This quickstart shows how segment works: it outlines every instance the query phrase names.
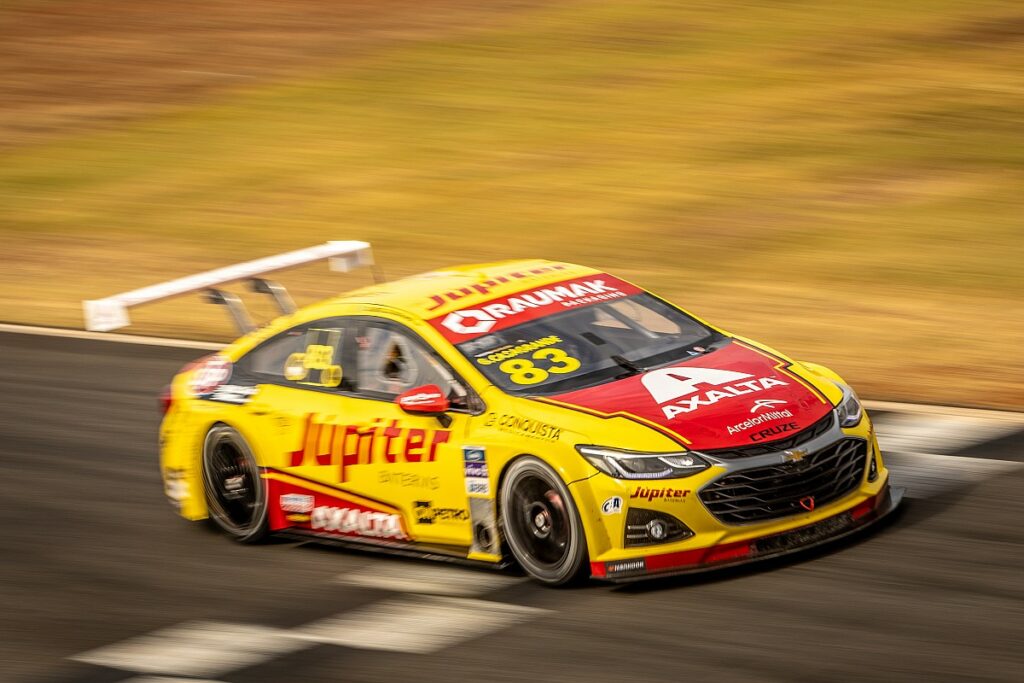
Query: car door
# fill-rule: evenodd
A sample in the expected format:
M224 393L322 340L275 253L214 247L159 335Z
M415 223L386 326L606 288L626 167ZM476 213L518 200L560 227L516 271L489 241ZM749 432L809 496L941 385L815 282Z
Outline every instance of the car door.
M260 442L268 489L271 526L275 529L294 528L330 536L360 537L383 542L410 541L449 546L469 546L473 537L467 484L481 485L481 477L467 483L465 459L474 457L475 449L463 442L470 418L483 409L480 400L434 351L408 328L381 318L334 317L296 326L268 340L248 354L238 367L259 389L244 406L254 420L261 421ZM435 385L451 404L445 413L428 415L402 409L395 400L410 390Z
M355 319L351 329L355 374L351 385L346 386L345 433L340 439L338 485L351 493L387 502L400 510L407 523L410 537L419 542L463 547L471 544L473 533L463 464L474 447L464 442L469 422L483 408L479 399L442 358L409 328L386 319L366 317ZM450 404L444 413L423 414L405 409L396 402L399 397L433 395L435 386Z
M345 372L354 366L351 318L333 317L298 325L271 338L248 353L237 365L236 372L257 389L244 404L250 424L254 424L268 495L269 520L272 530L291 528L326 534L392 540L408 538L399 510L384 500L369 500L349 494L342 475L344 438L350 428L360 428L350 417L355 376Z

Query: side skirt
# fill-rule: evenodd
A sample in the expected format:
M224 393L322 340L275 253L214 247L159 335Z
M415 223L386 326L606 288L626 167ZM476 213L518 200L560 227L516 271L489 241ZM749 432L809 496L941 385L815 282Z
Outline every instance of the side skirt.
M499 562L490 562L479 560L472 560L467 557L468 549L460 546L425 545L348 537L340 537L295 529L286 529L272 533L276 537L289 539L300 542L364 551L373 553L430 560L501 571L513 566L513 562L504 558Z

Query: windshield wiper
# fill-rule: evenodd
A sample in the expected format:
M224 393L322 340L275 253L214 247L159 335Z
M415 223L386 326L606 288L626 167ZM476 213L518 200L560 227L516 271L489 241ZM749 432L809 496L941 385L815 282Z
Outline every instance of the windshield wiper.
M615 354L610 356L610 359L617 363L621 367L628 371L616 377L618 379L632 376L644 373L645 369L633 362L620 355Z

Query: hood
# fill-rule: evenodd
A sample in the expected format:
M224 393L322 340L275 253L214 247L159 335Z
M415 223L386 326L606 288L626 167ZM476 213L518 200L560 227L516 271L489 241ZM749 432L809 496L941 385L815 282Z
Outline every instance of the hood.
M787 438L810 426L833 409L831 403L815 388L788 370L789 362L738 341L733 341L720 349L664 367L604 384L550 397L563 404L608 415L617 414L639 420L684 439L689 448L697 450L756 445Z

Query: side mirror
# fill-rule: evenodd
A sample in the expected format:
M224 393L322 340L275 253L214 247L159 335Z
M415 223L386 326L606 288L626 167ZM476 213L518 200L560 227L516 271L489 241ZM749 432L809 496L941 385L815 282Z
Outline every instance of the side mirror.
M431 384L414 388L396 397L395 402L406 412L414 414L427 414L442 415L448 411L450 407L449 401L441 389L437 385Z

